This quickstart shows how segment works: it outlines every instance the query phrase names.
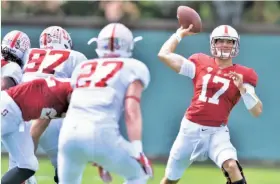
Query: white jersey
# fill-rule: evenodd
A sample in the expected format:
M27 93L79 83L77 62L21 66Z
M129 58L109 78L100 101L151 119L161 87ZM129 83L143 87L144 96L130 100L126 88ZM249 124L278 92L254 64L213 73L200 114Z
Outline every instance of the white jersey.
M23 82L28 81L39 78L46 78L49 76L54 76L58 78L71 78L74 68L80 63L87 60L84 54L77 51L64 49L59 50L57 49L44 49L32 48L25 53L24 60L24 69Z
M71 80L71 84L74 90L72 94L70 103L67 114L68 118L76 118L80 120L86 119L98 124L106 124L114 127L118 127L118 121L123 111L124 102L126 91L129 85L136 80L140 80L146 89L150 81L150 74L148 69L145 64L135 59L129 58L103 58L101 59L97 59L86 61L77 66L73 73Z
M22 76L22 70L18 64L14 62L9 62L1 58L1 77L11 77L16 83L17 84L21 82Z

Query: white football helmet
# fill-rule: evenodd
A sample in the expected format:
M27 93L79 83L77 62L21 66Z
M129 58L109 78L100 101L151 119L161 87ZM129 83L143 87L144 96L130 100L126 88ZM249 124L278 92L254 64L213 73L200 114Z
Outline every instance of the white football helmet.
M47 49L72 49L72 40L68 32L64 29L58 26L51 26L43 30L43 31L40 36L39 45L40 43L40 48Z
M210 36L210 46L211 54L215 57L222 58L220 59L225 59L232 58L237 56L239 52L240 41L240 37L237 32L234 28L228 25L220 25L213 30ZM216 46L216 41L219 39L224 39L233 40L234 42L234 44L231 51L229 52L225 52Z
M20 62L18 64L22 65L22 59L25 53L31 46L29 37L24 32L16 30L13 30L5 35L2 41L1 48L1 52L3 57L7 59L12 61L16 60L20 60Z
M95 41L97 42L97 47L96 52L99 58L107 57L123 57L127 58L132 56L132 52L134 48L134 43L143 39L142 38L141 36L134 38L132 33L127 27L122 24L118 23L111 23L104 27L100 32L98 36L98 38L93 38L88 41L88 45Z

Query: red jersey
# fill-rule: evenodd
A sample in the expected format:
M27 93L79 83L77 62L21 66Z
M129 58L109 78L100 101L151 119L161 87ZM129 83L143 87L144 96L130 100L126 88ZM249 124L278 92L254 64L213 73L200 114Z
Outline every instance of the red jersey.
M231 66L226 68L220 69L216 63L214 58L204 54L199 53L193 55L188 59L194 63L196 67L195 77L193 78L194 90L194 95L192 99L190 107L186 110L186 118L193 122L206 126L220 126L224 124L227 124L229 115L232 109L239 100L241 96L240 92L234 84L232 79L228 75L230 71L242 74L243 76L243 83L248 83L256 88L258 78L256 72L252 69L238 64L234 64Z
M63 82L52 77L53 78L42 79L38 79L28 82L20 84L7 90L6 90L9 95L15 102L18 105L22 112L22 116L25 122L30 120L40 118L43 119L51 119L60 117L62 113L66 112L68 107L68 103L67 98L72 92L72 88L69 82Z

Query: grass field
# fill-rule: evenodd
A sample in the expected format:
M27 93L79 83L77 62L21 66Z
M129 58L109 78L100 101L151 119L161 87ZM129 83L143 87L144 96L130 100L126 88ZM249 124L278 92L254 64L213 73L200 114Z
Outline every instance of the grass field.
M183 177L179 183L186 184L225 184L225 179L219 169L214 167L208 166L192 166L185 172ZM245 168L245 172L249 184L280 184L280 169L269 169L249 168ZM53 173L54 171L49 161L45 159L40 159L40 167L36 175L37 180L39 184L50 184L54 183L53 180ZM96 168L89 165L86 169L84 173L83 180L82 184L103 184L97 175ZM159 184L160 181L164 174L164 165L156 164L154 167L155 176L153 180L149 181L149 184ZM8 162L7 157L2 157L1 164L1 172L2 174L6 171L8 166ZM113 174L113 184L121 184L123 180L119 177Z

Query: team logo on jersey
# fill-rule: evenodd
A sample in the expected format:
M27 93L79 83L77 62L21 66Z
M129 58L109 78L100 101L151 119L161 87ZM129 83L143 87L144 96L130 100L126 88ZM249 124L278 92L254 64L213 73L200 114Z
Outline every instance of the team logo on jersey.
M207 67L207 72L209 73L214 69L212 67Z

